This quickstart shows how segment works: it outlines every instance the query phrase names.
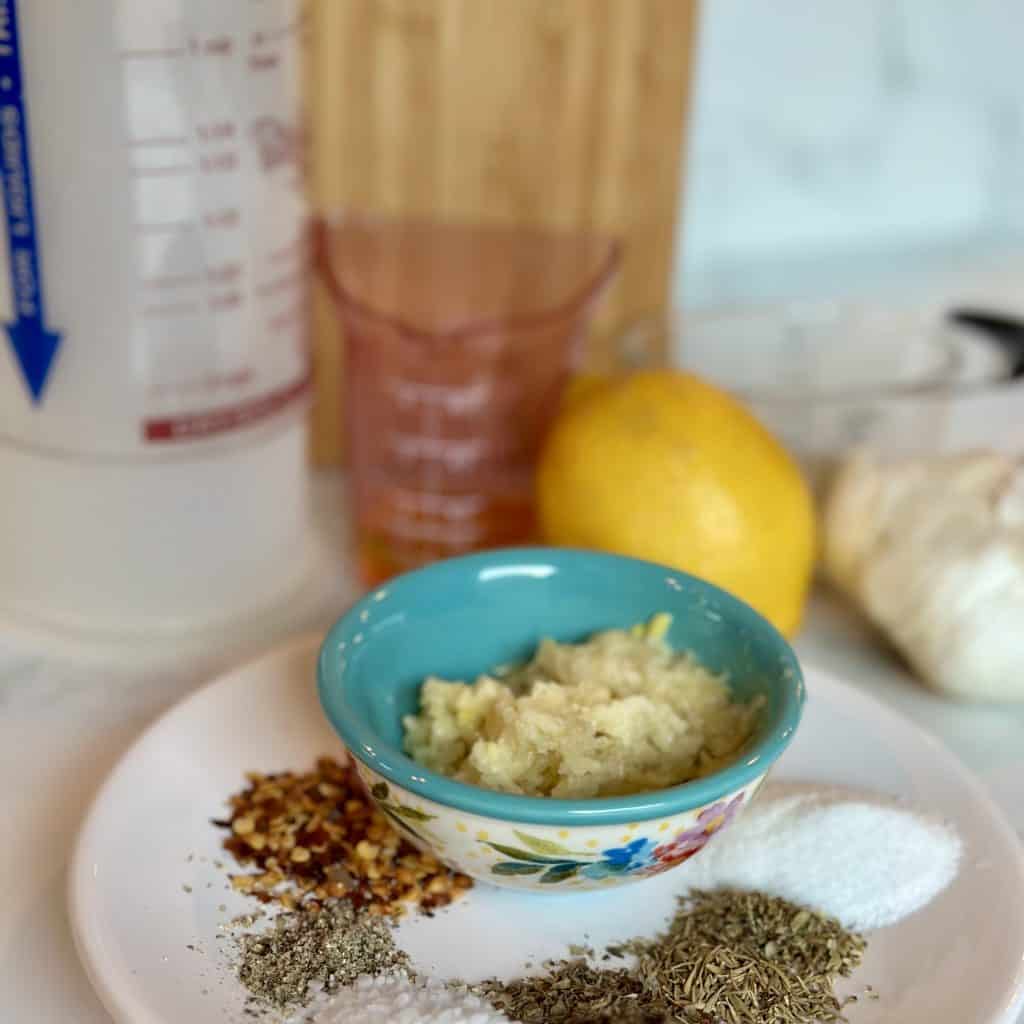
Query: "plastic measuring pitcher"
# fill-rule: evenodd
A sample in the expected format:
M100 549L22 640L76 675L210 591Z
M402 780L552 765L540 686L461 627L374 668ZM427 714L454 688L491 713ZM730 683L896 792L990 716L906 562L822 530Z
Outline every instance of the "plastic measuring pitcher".
M306 326L308 246L301 186L299 0L0 0L0 171L5 229L0 242L0 468L0 613L86 630L174 629L231 618L272 599L296 572L307 519L302 400L310 376Z

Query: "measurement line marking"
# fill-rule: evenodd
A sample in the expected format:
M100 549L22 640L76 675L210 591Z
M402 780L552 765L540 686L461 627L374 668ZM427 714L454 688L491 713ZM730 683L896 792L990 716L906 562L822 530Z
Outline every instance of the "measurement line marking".
M154 318L175 316L192 313L198 313L200 309L199 304L195 302L179 302L177 303L170 303L145 307L143 312L146 317L154 317Z
M203 216L203 222L206 227L212 229L231 229L238 226L240 219L239 211L236 207L207 212Z
M290 23L279 28L252 32L252 44L259 46L267 42L278 41L298 32L304 27L305 19L301 15Z
M225 173L239 169L239 152L231 150L208 155L200 156L200 169L204 174Z
M298 255L303 239L294 239L293 241L281 247L267 252L268 260L273 263L284 261Z
M255 290L258 295L264 296L268 296L289 288L299 286L302 282L302 277L299 273L294 272L272 281L264 282L257 285Z
M241 263L229 263L221 266L209 267L207 270L207 278L211 283L219 285L230 284L238 280L241 274Z
M189 380L179 380L170 384L163 382L150 386L148 393L152 398L162 398L168 395L207 394L229 388L233 389L250 383L255 377L255 372L249 366L242 366L236 370L221 374L212 373L200 378Z
M175 165L171 166L150 168L131 168L131 174L136 177L154 177L178 175L191 173L194 168L190 165Z
M266 71L274 69L278 67L280 62L280 54L276 52L253 54L249 55L248 64L249 68L254 71Z
M266 321L269 328L273 331L282 331L295 324L302 322L303 317L304 307L300 305L294 305L271 317Z
M202 283L203 279L202 274L165 274L143 279L142 284L147 287L158 288L166 288L193 285Z
M127 141L128 147L150 147L179 146L188 145L190 140L188 136L183 135L181 136L158 136L147 138L132 138Z
M310 383L309 375L305 374L296 381L269 393L244 399L231 406L222 406L174 416L143 421L143 435L146 441L171 443L216 434L250 425L283 409L306 393Z
M237 308L242 304L242 295L240 291L235 291L211 296L208 302L208 308L215 313Z
M192 229L197 227L196 221L183 219L159 223L136 223L135 230L141 233L155 233L167 231L176 231L186 229Z
M124 60L151 59L163 59L183 57L186 51L184 47L177 47L173 48L135 49L118 51L120 58Z

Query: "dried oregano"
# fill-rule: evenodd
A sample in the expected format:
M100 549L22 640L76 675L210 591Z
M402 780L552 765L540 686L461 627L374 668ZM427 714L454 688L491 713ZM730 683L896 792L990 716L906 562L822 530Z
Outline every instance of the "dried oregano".
M240 936L238 977L257 1002L283 1010L303 1005L307 1000L310 986L316 983L328 992L353 983L358 977L407 969L408 956L395 946L391 924L386 919L355 908L346 901L332 901L324 905L307 904L294 911L281 913L266 932Z
M505 982L489 981L473 988L474 992L485 997L498 1009L514 1020L530 1024L591 1024L662 1024L673 1020L671 1006L644 989L642 980L632 972L624 968L600 969L580 958L552 963L548 974Z

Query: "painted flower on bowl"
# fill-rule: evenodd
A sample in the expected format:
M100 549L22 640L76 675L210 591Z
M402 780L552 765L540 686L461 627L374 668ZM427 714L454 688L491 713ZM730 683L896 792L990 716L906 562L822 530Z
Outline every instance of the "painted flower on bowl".
M649 839L639 838L628 843L624 846L606 849L601 852L601 859L584 866L581 871L584 876L596 880L616 875L625 875L648 869L651 865L651 856L657 844Z
M652 861L646 873L657 874L685 861L692 857L704 847L713 835L729 824L735 816L744 798L742 791L730 801L721 801L706 808L699 814L695 826L680 833L669 842L656 847L651 853Z
M415 807L404 804L393 796L387 784L381 781L370 784L363 778L364 785L378 808L390 821L400 834L404 834L421 847L428 850L432 847L438 852L444 852L445 842L424 824L436 819L437 815L427 813Z
M591 880L596 880L639 873L650 866L650 856L656 845L654 841L642 838L634 839L623 846L605 849L598 854L590 854L568 850L559 844L516 830L514 834L523 847L513 847L488 841L484 844L497 852L514 859L499 861L491 866L491 873L498 875L538 875L538 881L544 884L560 883L578 875ZM583 860L589 856L597 856L595 860Z
M545 885L563 882L576 877L594 881L634 875L644 877L658 874L689 859L707 844L711 837L731 822L746 795L742 792L731 800L722 800L702 810L693 826L679 833L669 842L658 845L655 840L641 836L617 846L592 853L569 849L559 843L516 829L513 833L519 845L514 846L487 840L480 841L505 858L492 864L490 870L492 874L502 876L535 876L536 880Z

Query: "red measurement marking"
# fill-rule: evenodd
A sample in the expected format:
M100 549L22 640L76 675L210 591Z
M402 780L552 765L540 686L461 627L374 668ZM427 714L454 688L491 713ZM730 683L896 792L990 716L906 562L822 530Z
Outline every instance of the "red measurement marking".
M202 276L198 274L166 274L143 279L142 284L147 287L158 288L171 288L199 284L202 280Z
M171 166L150 168L131 168L131 174L136 177L160 177L182 175L191 173L193 169L191 165L175 165Z
M235 371L223 374L211 374L189 381L179 381L169 385L164 382L151 386L148 392L151 397L160 398L170 393L181 394L188 394L208 393L226 389L235 389L249 383L255 376L251 367L243 367Z
M280 28L254 32L252 33L251 40L253 45L260 46L269 41L275 41L287 38L291 35L296 33L304 27L305 20L301 15L291 23Z
M295 287L301 284L303 279L301 275L297 273L293 273L284 277L257 285L255 290L258 295L265 296L270 296L287 289Z
M225 152L207 156L202 156L200 160L200 168L203 173L219 173L228 172L237 169L239 160L237 152Z
M198 313L200 308L196 302L180 302L178 303L170 303L145 307L142 313L148 318L163 318Z
M279 66L280 60L280 55L276 53L268 53L264 54L251 54L248 60L249 68L254 71L263 71L275 69Z
M262 396L250 399L228 406L172 417L152 419L143 422L143 435L145 440L157 443L184 441L217 434L244 427L277 413L302 396L308 390L310 378L308 374L292 384Z
M304 241L304 239L296 239L284 246L271 250L267 251L267 257L270 262L275 263L282 262L299 254Z
M241 264L236 262L209 268L207 274L209 280L214 283L219 284L228 284L238 279L241 273Z
M240 215L237 208L231 208L218 211L213 211L204 215L203 221L207 228L232 228L238 226L240 219Z
M303 322L303 307L293 307L269 319L268 324L272 331L282 331L297 324Z
M217 36L204 41L202 45L203 52L207 55L212 56L226 56L231 54L233 50L233 41L231 37L227 36Z
M128 147L151 147L178 146L187 145L189 141L188 136L158 136L147 138L134 138L127 141Z
M240 291L232 291L220 295L212 296L209 301L209 307L211 311L218 312L236 308L241 305L242 297Z
M231 374L220 375L208 378L208 386L217 387L237 387L245 384L252 380L254 376L254 372L251 368L245 367Z
M234 41L231 36L221 35L203 39L193 36L188 39L188 50L194 56L211 56L215 57L231 55L234 47Z
M231 121L219 121L200 124L196 126L196 130L199 137L202 141L216 141L228 139L235 137L236 129L235 123Z
M184 47L176 47L172 48L138 49L124 50L120 51L119 55L121 59L126 60L170 58L176 58L184 56L186 51Z
M196 222L191 220L182 219L167 222L145 223L138 223L134 226L136 231L142 233L155 233L173 231L179 231L189 229L196 227Z

